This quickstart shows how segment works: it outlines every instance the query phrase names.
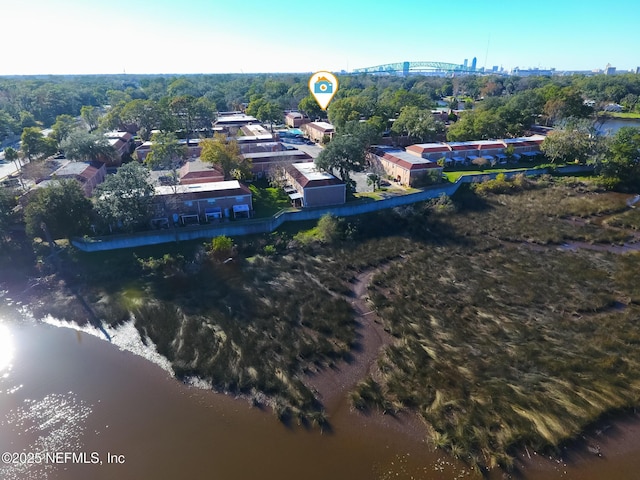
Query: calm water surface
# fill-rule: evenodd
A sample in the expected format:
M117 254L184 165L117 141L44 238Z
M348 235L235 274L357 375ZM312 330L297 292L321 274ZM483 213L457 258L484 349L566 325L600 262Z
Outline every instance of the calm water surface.
M331 414L333 433L285 427L269 414L249 406L246 402L181 384L160 366L88 333L25 319L9 309L0 307L0 452L44 453L48 452L85 454L87 463L38 463L0 464L0 479L175 479L179 478L220 480L377 479L445 479L473 477L472 471L437 452L432 452L419 440L375 420L353 415L344 405ZM565 466L563 462L545 461L527 468L526 479L566 479L638 478L640 470L640 427L626 424L612 429L612 438L603 444L603 451L615 451L615 455L602 458L574 455L579 466Z
M604 122L600 122L596 124L598 131L602 134L609 135L613 135L621 128L626 126L640 128L640 119L633 119L611 118L607 118Z

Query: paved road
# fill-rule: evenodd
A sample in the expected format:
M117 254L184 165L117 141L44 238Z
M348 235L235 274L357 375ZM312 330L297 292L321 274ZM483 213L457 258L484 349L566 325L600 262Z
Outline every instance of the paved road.
M16 172L17 170L14 162L5 162L3 157L1 160L0 158L0 180L1 180Z

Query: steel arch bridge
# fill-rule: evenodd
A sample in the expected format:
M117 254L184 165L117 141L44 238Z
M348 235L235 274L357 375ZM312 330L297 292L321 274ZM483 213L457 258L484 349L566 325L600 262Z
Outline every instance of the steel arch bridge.
M470 73L476 71L463 65L443 62L429 61L422 61L412 62L406 61L404 62L392 63L371 67L355 69L351 72L357 74L361 73L378 74L398 74L407 75L411 73L427 73L431 72L436 73Z

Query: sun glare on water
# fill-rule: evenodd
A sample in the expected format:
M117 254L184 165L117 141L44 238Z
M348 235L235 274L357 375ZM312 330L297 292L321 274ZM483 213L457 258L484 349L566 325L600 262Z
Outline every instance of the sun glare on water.
M8 327L4 325L0 324L0 375L1 377L5 370L10 366L13 355L13 339L10 331Z

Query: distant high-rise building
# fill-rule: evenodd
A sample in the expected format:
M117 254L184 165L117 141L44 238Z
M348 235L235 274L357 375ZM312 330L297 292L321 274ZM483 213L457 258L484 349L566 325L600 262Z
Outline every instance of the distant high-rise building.
M606 75L614 75L616 72L616 67L613 67L608 63L605 68L604 73Z
M477 62L477 58L475 57L473 57L471 65L471 71L475 71L476 69Z
M464 69L467 69L468 63L468 59L464 59L463 65Z
M492 72L498 72L499 67L497 65L495 66L492 67Z
M636 69L636 74L640 74L640 67L639 65Z

